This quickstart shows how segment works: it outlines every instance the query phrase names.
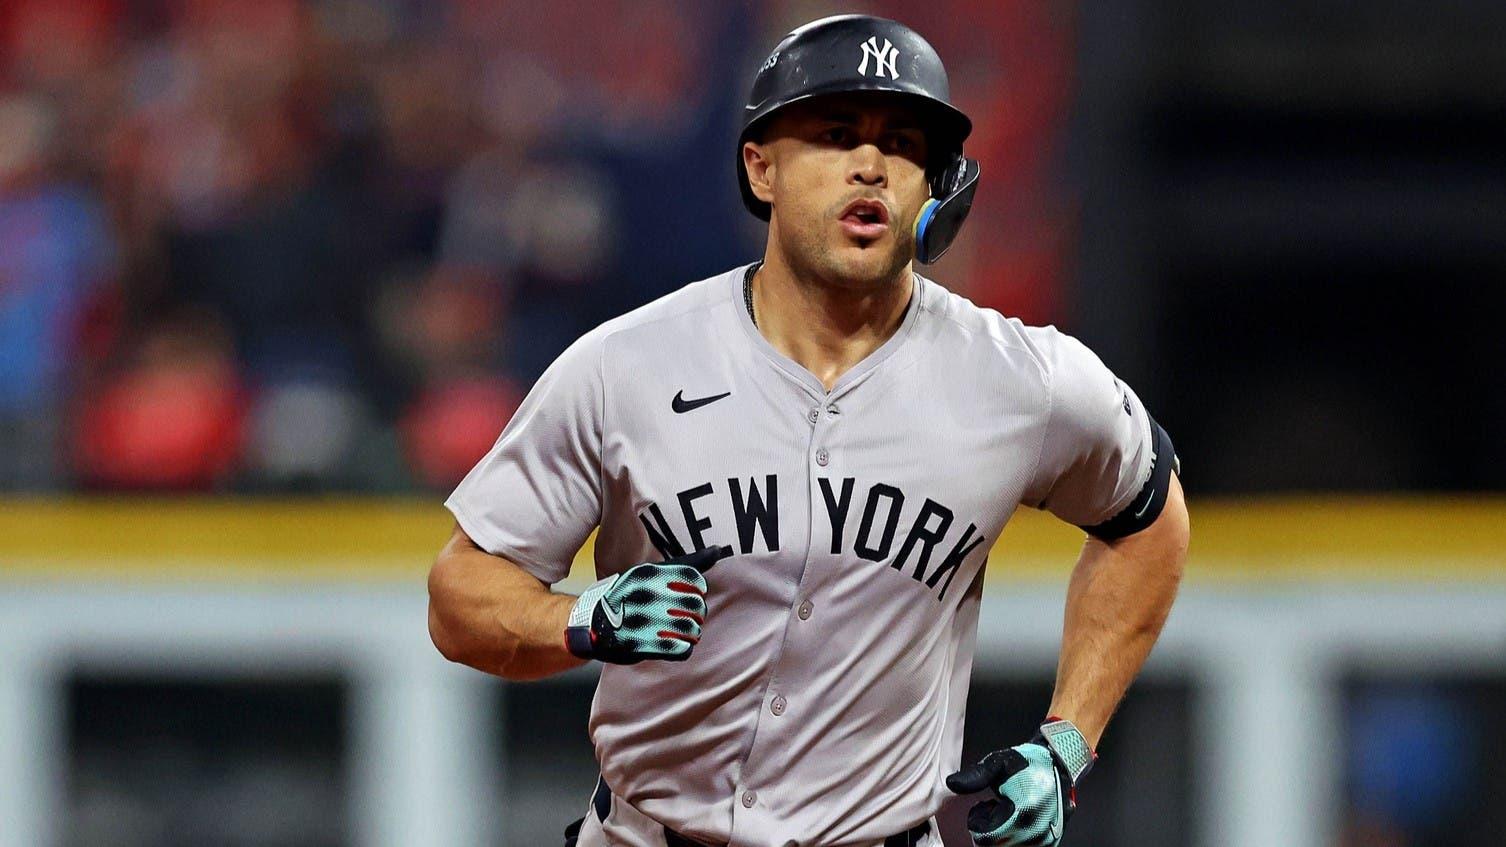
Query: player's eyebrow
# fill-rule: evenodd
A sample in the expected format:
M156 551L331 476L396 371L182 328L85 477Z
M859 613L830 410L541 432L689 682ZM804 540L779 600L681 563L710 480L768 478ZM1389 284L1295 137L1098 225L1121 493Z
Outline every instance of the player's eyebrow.
M859 118L855 111L847 110L830 109L822 111L818 114L818 118L824 122L828 122L850 124L858 122Z
M912 115L907 112L897 111L889 114L885 119L884 126L885 131L913 130L922 128L920 122ZM852 125L860 121L859 113L849 109L831 109L819 113L819 119L824 122L828 122Z

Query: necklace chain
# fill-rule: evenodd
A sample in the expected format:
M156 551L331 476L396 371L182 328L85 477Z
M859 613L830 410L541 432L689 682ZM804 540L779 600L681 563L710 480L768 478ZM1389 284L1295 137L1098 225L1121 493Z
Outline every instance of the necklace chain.
M758 267L756 264L745 274L743 288L745 305L749 315L756 327L756 318L754 310L752 290L752 279Z

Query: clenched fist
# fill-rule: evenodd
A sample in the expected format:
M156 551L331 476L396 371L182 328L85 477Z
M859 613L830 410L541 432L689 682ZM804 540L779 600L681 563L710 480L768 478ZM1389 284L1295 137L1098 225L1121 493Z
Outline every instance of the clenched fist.
M595 583L584 591L572 609L565 633L566 648L576 656L617 664L633 664L646 659L685 661L698 641L707 610L705 571L730 552L728 547L712 547L662 562L640 564Z

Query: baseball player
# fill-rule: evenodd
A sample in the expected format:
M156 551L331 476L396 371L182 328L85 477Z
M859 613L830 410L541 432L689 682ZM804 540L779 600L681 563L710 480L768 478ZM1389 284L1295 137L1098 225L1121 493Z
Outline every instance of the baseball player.
M583 335L543 375L493 447L446 501L458 526L430 572L430 632L444 656L511 679L541 678L591 660L603 663L589 726L602 777L567 838L583 847L887 847L942 844L933 816L950 796L982 793L967 822L976 845L1056 845L1109 717L1158 636L1178 586L1189 531L1171 442L1133 393L1076 339L980 308L913 270L945 252L968 213L979 169L961 150L972 124L949 100L947 76L932 46L902 24L863 15L815 21L785 36L756 74L736 155L744 203L770 226L763 259L689 285ZM987 553L1019 504L1046 509L1088 533L1069 585L1056 690L1035 737L962 766L963 725ZM596 582L577 597L550 591L595 528Z

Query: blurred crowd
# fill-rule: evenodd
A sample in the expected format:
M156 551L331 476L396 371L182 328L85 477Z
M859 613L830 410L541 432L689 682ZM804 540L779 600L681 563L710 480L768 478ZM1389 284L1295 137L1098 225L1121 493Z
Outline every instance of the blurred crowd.
M398 490L451 485L486 450L536 376L574 337L610 316L760 253L763 233L738 204L731 163L741 99L759 57L790 27L830 10L807 2L705 4L688 0L558 0L545 4L473 0L8 0L0 6L0 490ZM937 42L953 72L954 94L979 124L970 151L984 159L993 197L974 216L1008 237L965 238L948 262L978 300L1040 320L1054 310L1071 219L1051 180L1056 128L1065 115L1072 22L1064 4L991 4L966 0L903 16ZM905 13L898 3L870 3L867 12ZM991 48L973 38L979 28L998 30Z
M4 420L4 479L15 488L385 488L448 483L483 451L551 355L603 314L593 307L621 232L609 182L559 142L571 138L586 115L598 131L662 131L676 107L661 93L684 86L685 69L624 62L621 54L586 70L592 84L566 84L548 63L548 32L521 33L527 8L410 3L186 2L181 3L43 2L6 3L4 99L0 101L0 420Z

